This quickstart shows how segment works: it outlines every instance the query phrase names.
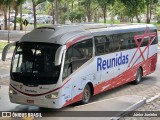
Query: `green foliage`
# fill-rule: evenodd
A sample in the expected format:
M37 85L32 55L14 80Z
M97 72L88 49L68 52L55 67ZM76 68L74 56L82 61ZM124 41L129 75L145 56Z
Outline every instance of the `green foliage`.
M88 20L88 22L91 22L94 14L96 11L99 5L98 6L97 0L82 0L81 3L81 4L84 8L84 10Z
M118 15L120 19L132 19L136 17L138 19L142 14L144 15L148 15L148 18L151 19L151 15L154 14L154 16L159 22L160 20L160 7L159 2L160 0L57 0L58 2L58 8L57 10L60 23L65 23L66 20L70 20L72 22L81 22L86 19L86 22L97 21L101 18L103 17L105 22L107 23L106 17L108 14L111 18ZM29 2L33 1L33 5L34 9L38 4L40 9L34 14L46 14L53 15L54 9L54 0L29 0ZM0 0L0 10L7 13L8 7L9 5L13 7L10 9L18 10L19 6L28 0ZM24 10L23 8L23 13L27 13L31 11L29 10Z
M144 10L145 6L145 0L122 0L120 1L124 4L125 8L129 11L127 12L131 12L129 13L134 15L133 16L137 15L144 12L145 8Z
M47 1L45 0L32 0L32 1L35 5L36 6L43 2Z
M23 18L20 17L19 19L18 17L16 21L21 24L23 23Z
M145 12L145 0L120 0L120 2L122 2L124 6L125 6L124 11L126 15L127 16L131 18L136 17L138 22L140 22L140 20L139 15Z
M70 12L69 16L69 20L73 23L74 22L81 22L84 18L85 17L83 13L80 11L72 11L74 12Z
M21 11L25 14L27 14L31 12L30 10L24 9Z

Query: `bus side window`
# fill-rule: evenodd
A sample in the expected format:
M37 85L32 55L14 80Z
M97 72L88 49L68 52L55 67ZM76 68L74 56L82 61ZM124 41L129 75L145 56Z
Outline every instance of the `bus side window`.
M104 36L96 36L95 39L95 47L96 55L100 55L105 54L105 49L106 37Z
M136 41L135 43L134 36L137 35L135 32L131 32L130 35L130 43L129 41L131 50L133 48L137 48Z
M158 42L158 38L156 34L156 37L151 44L152 45L159 43ZM157 34L157 30L152 30L151 33L155 33L156 32ZM155 37L153 36L152 38L151 36L151 40Z
M147 38L144 38L143 43L142 41L141 47L147 46L149 42L149 37L145 37Z
M64 79L74 72L75 71L87 61L92 57L93 48L93 44L92 39L88 39L88 40L83 41L75 44L73 45L69 48L68 49L66 52L66 54L64 64L63 75L63 79Z
M125 50L130 49L130 36L127 32L126 34L122 34L121 43L121 50Z
M106 48L108 52L108 53L112 53L114 51L114 47L113 40L111 35L107 36L106 46L107 44Z
M114 52L120 51L121 43L120 39L121 35L117 34L113 35L113 40L114 48Z
M96 36L95 39L95 49L96 55L101 55L109 53L113 51L113 45L112 40L112 36Z

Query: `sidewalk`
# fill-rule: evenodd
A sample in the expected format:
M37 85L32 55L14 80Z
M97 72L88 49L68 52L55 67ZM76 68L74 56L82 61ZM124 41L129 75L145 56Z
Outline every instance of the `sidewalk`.
M11 59L13 54L13 50L10 50L7 55L6 60L7 61L3 61L1 60L2 54L2 50L0 50L0 74L1 86L3 84L4 85L8 85L8 82L10 74L9 75L10 71Z
M141 112L146 111L150 111L148 112L152 114L155 113L155 115L157 111L159 115L160 107L160 95L159 97L149 102L147 102L143 105L137 109L135 110L140 112L143 111ZM159 120L159 118L155 116L156 117L136 117L136 118L136 120L143 120L141 119L148 120ZM125 116L120 118L120 120L134 120L135 118L135 117L132 117L132 115L128 114L126 115Z
M6 55L6 60L11 60L13 54L13 50L9 50L7 56ZM2 50L0 50L0 62L2 62Z
M5 61L0 61L0 82L1 80L0 84L3 85L1 84L8 85L9 80L8 82L9 79L10 73L9 75L10 71L10 68L11 60L6 60L8 61L3 62Z

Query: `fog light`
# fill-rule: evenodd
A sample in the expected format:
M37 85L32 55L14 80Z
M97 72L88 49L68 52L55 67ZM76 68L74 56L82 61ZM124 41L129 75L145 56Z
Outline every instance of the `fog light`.
M9 94L17 94L17 92L13 91L15 90L9 89Z
M44 96L48 99L56 99L58 96L58 92L57 92Z

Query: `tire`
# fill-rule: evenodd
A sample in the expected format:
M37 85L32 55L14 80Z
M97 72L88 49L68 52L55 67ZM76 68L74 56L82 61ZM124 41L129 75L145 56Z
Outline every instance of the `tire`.
M82 104L86 104L90 101L91 97L91 89L89 85L87 84L84 89L82 99Z
M138 68L137 72L136 73L136 77L134 81L131 83L135 84L135 85L140 83L142 78L142 72L141 68Z

